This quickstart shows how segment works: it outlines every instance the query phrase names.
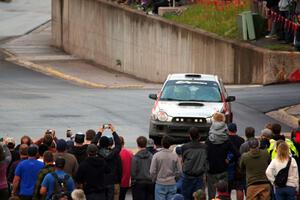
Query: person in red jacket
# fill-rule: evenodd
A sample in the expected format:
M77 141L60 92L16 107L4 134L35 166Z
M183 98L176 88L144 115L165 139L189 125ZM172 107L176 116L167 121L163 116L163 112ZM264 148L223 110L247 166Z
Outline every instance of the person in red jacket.
M120 139L122 148L120 154L122 165L122 176L120 189L120 193L119 200L125 200L126 195L127 191L130 186L131 172L131 162L133 157L133 153L129 150L124 147L125 141L124 143L124 138L120 136Z

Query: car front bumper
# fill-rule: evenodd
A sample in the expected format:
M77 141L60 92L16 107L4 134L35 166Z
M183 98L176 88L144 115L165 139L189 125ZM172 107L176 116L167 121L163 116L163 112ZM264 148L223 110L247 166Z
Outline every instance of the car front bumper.
M189 138L189 134L188 132L191 127L196 127L199 129L200 133L201 136L206 137L208 134L211 124L209 123L192 123L172 122L164 122L152 120L150 120L150 124L149 133L150 138L159 137L163 137L164 135L168 135L173 137L176 138L188 139Z

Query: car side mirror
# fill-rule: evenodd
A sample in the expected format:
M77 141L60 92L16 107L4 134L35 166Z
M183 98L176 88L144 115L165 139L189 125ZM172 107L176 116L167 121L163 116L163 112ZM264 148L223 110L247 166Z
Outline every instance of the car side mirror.
M229 96L226 98L226 102L232 102L236 100L236 97L234 96Z
M149 94L149 98L155 100L157 100L157 94Z

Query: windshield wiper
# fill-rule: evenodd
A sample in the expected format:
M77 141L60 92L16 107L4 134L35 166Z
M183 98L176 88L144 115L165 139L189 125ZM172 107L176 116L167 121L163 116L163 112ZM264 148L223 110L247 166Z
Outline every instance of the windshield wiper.
M202 99L199 100L191 99L186 101L199 102L220 102L222 101L212 100L200 100Z
M185 101L181 99L170 98L160 98L160 100L165 101Z

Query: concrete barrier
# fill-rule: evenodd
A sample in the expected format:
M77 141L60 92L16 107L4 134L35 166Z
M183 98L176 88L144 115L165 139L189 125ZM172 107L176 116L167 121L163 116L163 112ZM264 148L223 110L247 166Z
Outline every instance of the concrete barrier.
M281 77L277 73L286 72L285 77L296 68L300 66L299 53L281 53L260 49L249 44L222 38L217 35L166 20L160 17L146 15L142 12L104 0L52 0L53 36L53 45L63 48L67 52L100 64L112 69L133 75L140 78L155 82L163 82L169 73L188 72L218 74L226 84L266 84L278 82Z

